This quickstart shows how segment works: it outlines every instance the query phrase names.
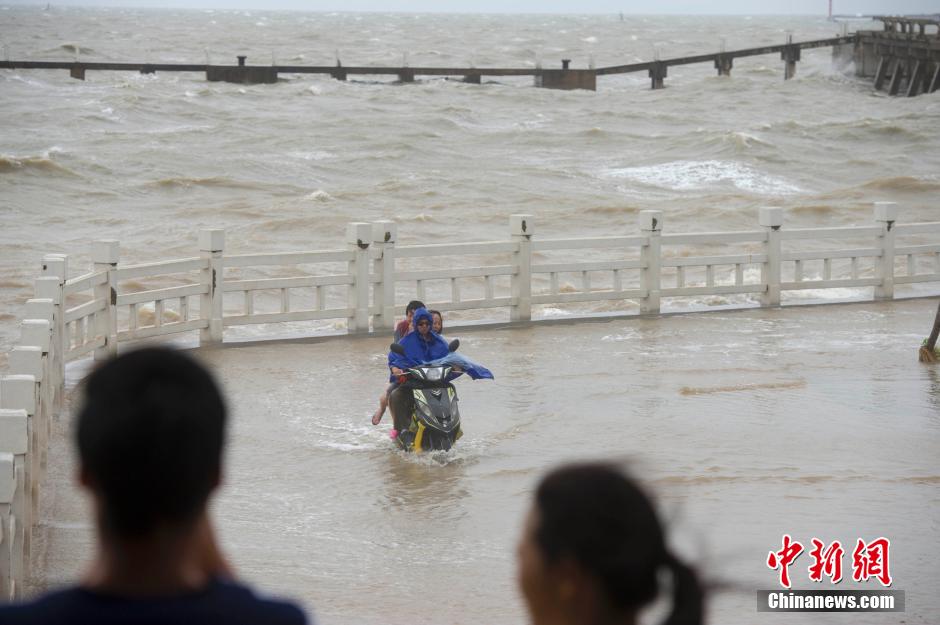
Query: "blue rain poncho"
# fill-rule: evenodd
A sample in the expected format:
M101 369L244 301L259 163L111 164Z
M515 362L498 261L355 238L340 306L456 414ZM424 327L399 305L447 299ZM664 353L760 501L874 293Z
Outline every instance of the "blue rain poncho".
M430 330L424 339L417 328L419 321L426 320L430 324L432 320L431 315L426 308L420 308L414 312L413 320L416 330L403 337L398 343L406 350L404 356L391 351L388 356L388 367L396 367L402 370L422 364L446 365L457 366L469 375L473 379L494 379L493 373L486 368L455 352L450 352L446 341L439 335ZM393 374L389 381L397 380Z

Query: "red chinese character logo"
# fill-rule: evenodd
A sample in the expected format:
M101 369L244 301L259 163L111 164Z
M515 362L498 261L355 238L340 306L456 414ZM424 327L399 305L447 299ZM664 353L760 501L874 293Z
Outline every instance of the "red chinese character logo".
M844 551L839 540L835 541L824 550L825 544L816 538L812 538L812 543L814 547L809 554L815 562L808 568L810 580L817 582L822 582L823 573L830 578L833 584L839 583L842 578L842 559Z
M782 543L784 548L777 552L770 552L768 556L767 563L768 567L775 570L780 568L780 583L783 587L790 588L791 585L788 570L788 566L803 552L803 547L801 543L791 540L790 535L784 535Z
M889 551L890 541L882 536L866 544L860 537L853 553L853 580L858 581L866 581L871 577L878 579L882 585L886 587L891 585L891 579L889 571Z

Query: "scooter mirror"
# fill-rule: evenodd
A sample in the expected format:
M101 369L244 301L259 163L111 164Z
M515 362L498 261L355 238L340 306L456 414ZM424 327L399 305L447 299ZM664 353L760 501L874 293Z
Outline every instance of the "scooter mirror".
M453 339L448 345L449 352L455 352L458 350L460 343L459 339Z
M405 355L405 351L403 347L397 342L393 342L390 346L390 351L391 351L399 355Z

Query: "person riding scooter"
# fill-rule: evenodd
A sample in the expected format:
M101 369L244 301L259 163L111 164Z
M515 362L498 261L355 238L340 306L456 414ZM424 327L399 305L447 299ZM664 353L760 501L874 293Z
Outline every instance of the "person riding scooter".
M422 307L415 311L413 318L415 330L402 338L399 342L405 354L389 352L388 363L391 373L390 381L395 383L405 370L414 366L427 363L447 356L449 352L448 346L444 339L431 331L432 317L429 311ZM389 392L389 407L391 411L395 430L407 428L411 413L412 396L410 392L401 392L398 387Z

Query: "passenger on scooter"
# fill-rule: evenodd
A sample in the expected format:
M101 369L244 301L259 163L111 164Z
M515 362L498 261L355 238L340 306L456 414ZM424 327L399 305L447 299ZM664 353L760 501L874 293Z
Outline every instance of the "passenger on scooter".
M420 308L424 308L424 303L418 300L411 300L406 307L406 317L395 326L394 340L398 342L405 336L412 332L412 320L415 311ZM379 425L386 410L390 393L397 387L397 380L391 383L383 392L380 396L379 401L379 405L372 418L372 425Z
M443 336L443 320L441 312L430 308L429 312L432 316L432 331L437 334Z
M449 351L447 343L431 330L432 317L428 310L422 307L415 311L413 318L415 330L401 339L399 343L405 351L405 355L389 352L388 360L392 383L407 369L416 365L428 363L448 355ZM407 425L410 414L411 392L401 392L396 388L389 394L389 407L392 413L395 430L400 430Z
M403 337L412 332L413 328L412 325L414 312L418 309L425 307L424 303L419 300L412 300L407 304L405 312L407 316L395 326L394 338L396 342L400 341Z

